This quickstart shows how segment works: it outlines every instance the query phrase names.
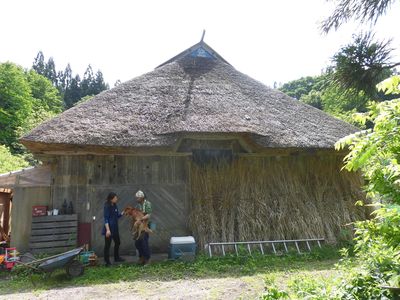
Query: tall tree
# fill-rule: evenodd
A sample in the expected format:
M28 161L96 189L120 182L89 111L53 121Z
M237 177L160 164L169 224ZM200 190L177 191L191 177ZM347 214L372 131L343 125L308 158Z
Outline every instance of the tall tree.
M105 83L103 75L101 71L99 70L98 70L95 75L94 84L94 93L97 94L109 88L108 84Z
M70 85L66 88L64 96L64 101L66 108L70 108L78 101L82 98L81 81L79 75L74 76L76 77L71 78Z
M70 64L67 65L64 71L57 71L54 60L51 56L46 64L43 53L40 50L33 63L33 69L50 80L54 86L58 88L59 92L64 103L64 108L70 108L83 97L95 95L109 88L108 84L104 80L102 72L98 70L95 75L91 65L89 64L83 76L82 81L79 75L73 76L73 73Z
M51 81L54 86L58 86L57 73L54 61L52 57L51 56L45 66L44 74L43 75Z
M311 77L313 76L301 77L300 79L294 80L288 82L283 84L279 89L280 90L290 96L295 98L299 100L303 95L305 95L309 94L312 90L316 90L317 91L322 89L322 85L324 84L324 80L325 78L322 74L321 76L317 76Z
M72 78L72 70L70 64L68 63L64 71L65 72L61 72L59 78L60 85L62 89L63 92L70 86Z
M47 78L37 73L33 70L31 70L26 73L26 77L31 91L31 95L33 98L33 110L39 109L51 112L56 114L62 112L63 108L63 102L58 91Z
M28 117L31 113L32 109L32 97L30 93L30 88L25 76L24 70L20 67L12 63L8 62L6 63L0 64L0 121L0 144L2 144L13 149L13 151L18 151L17 141L20 128L25 126Z
M392 74L392 69L400 64L392 62L391 53L392 49L390 46L391 41L374 41L374 35L371 33L362 33L353 37L353 42L343 47L334 55L332 60L333 64L333 72L332 76L334 83L341 87L342 89L356 92L363 91L371 98L375 98L377 94L375 86L384 79L388 77Z
M336 2L336 7L331 15L327 19L323 21L321 25L321 29L326 33L327 33L333 29L337 30L340 26L352 19L354 19L362 23L370 22L375 23L379 17L386 13L386 12L390 7L396 0L329 0Z
M19 133L20 135L24 134L38 125L43 122L53 117L62 111L64 107L64 104L62 100L58 89L54 86L50 80L43 76L35 72L34 70L26 71L26 76L28 84L29 84L32 98L32 111L30 115L26 117L26 122L25 126L21 129Z
M32 69L36 71L38 74L43 75L45 74L45 63L44 56L42 51L39 51L35 59L34 60L32 67Z
M352 91L351 93L345 90L340 86L335 83L332 79L333 71L329 68L324 74L313 77L310 76L301 78L284 84L280 90L302 102L324 111L334 116L349 122L353 122L352 114L356 112L365 112L370 98L366 96L364 92L358 92Z
M89 64L83 76L83 78L81 82L82 97L85 96L90 95L94 95L94 87L93 89L94 81L94 77L93 70L90 64Z

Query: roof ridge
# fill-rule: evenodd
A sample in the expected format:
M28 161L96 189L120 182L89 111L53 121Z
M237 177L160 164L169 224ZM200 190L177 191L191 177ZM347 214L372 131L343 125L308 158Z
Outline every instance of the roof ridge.
M161 64L156 67L156 69L161 67L172 62L176 61L193 53L197 56L201 56L203 54L202 53L194 53L202 48L205 51L210 55L216 59L220 60L229 65L232 65L227 61L203 40L204 36L204 34L202 38L199 43L197 43L183 51Z

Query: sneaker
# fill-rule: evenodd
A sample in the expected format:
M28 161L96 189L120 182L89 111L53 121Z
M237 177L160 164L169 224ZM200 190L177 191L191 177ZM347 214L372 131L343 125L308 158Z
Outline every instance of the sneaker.
M115 258L114 261L115 262L125 262L125 259L121 257L117 257L119 258Z

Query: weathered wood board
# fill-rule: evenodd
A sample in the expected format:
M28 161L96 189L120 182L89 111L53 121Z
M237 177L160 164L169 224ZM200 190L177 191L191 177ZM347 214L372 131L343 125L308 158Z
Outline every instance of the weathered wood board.
M75 213L74 215L64 215L50 216L36 217L32 218L31 236L29 242L29 247L32 253L58 253L77 247L77 233L78 217Z

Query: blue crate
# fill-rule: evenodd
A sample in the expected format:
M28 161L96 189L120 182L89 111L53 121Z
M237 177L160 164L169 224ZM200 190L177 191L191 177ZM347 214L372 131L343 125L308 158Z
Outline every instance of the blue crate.
M184 237L171 237L170 241L169 250L169 258L172 259L177 259L182 257L183 256L190 256L194 257L196 252L196 244L195 239L191 236L186 236Z

